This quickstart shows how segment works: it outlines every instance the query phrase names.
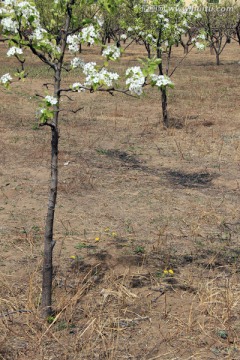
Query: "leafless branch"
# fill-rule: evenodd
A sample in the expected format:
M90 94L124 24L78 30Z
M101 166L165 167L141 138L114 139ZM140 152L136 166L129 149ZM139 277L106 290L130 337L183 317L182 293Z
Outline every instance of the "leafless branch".
M84 107L81 107L75 110L70 110L62 109L58 111L60 112L70 112L75 114L76 113L84 109Z
M194 47L193 45L192 48L188 51L189 52L182 57L182 58L174 68L169 76L170 77L171 77L180 65L192 50Z
M55 125L47 122L43 123L41 123L40 122L39 127L48 126L52 129L55 129Z
M11 311L9 312L8 310L8 312L1 315L0 314L0 318L6 317L10 315L12 315L18 313L33 313L31 312L33 311L29 310L19 309L21 310Z
M41 86L45 86L48 90L49 86L49 85L54 86L54 84L52 83L45 83Z

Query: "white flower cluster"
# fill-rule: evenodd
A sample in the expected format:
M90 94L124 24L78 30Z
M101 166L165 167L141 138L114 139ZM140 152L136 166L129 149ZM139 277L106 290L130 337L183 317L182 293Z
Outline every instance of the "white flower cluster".
M97 22L100 27L102 27L104 23L104 18L100 17L95 15L94 18Z
M88 27L83 28L79 34L70 35L67 37L67 41L68 47L70 52L75 53L79 51L80 43L82 42L86 42L91 44L91 45L95 43L95 42L98 37L98 35L93 25L86 26Z
M11 6L15 4L16 2L16 0L5 0L4 3L4 5Z
M120 48L116 47L118 46L112 45L110 46L108 46L103 50L102 55L106 57L108 59L112 58L110 59L117 60L121 55L121 53Z
M86 76L87 75L97 70L94 68L96 67L96 63L94 62L89 62L85 64L83 68L83 72Z
M78 33L78 35L74 34L75 35L70 35L67 37L67 41L68 47L70 52L75 53L79 51L80 41L80 37Z
M146 37L146 39L148 42L152 42L155 43L156 41L156 40L153 36L152 34L148 34Z
M204 40L206 39L206 36L203 32L201 35L200 33L197 37L197 39Z
M8 17L1 19L1 23L3 30L4 31L5 31L13 33L17 33L18 29L18 23L10 18Z
M30 36L31 39L39 41L44 39L44 37L47 33L48 32L44 29L40 27L38 28L36 28Z
M196 40L195 45L198 50L204 50L205 49L205 45L204 44L197 41Z
M77 57L76 57L72 59L71 62L71 66L73 69L79 67L83 68L85 64L84 61Z
M73 91L83 92L86 90L82 87L84 86L80 83L74 83L71 87Z
M57 98L56 98L52 96L48 95L45 97L45 101L47 102L47 105L56 105L58 102Z
M154 85L160 88L162 88L168 86L173 86L173 83L168 76L164 75L159 75L153 74L150 76L152 83L153 87Z
M136 67L132 67L126 70L126 74L127 78L126 80L126 84L131 92L131 93L139 95L141 95L143 91L142 88L145 82L145 78L140 67L138 66L134 66Z
M126 40L127 39L127 35L125 34L121 34L120 39L122 40Z
M83 72L86 76L86 80L85 81L84 86L88 86L105 85L109 87L113 86L113 82L118 80L119 76L117 73L110 72L103 68L99 71L96 68L96 63L92 62L91 62L84 65Z
M196 38L192 38L192 42L199 51L200 49L200 51L205 49L206 45L204 42L204 41L206 38L205 34L203 33L199 33L201 34L198 34ZM201 41L198 41L199 40Z
M34 18L34 23L40 25L40 18L39 13L35 6L31 5L28 1L24 1L18 2L16 0L16 11L17 15L21 16L28 21L28 25L31 25L32 23L32 18Z
M12 78L9 73L7 73L3 75L2 76L0 79L0 83L5 84L10 83L12 79Z
M19 27L24 26L25 28L30 27L34 29L40 26L40 16L38 11L35 6L31 5L28 1L6 0L5 0L2 7L1 12L3 14L8 14L8 16L3 18L1 21L3 32L17 33Z
M20 48L14 46L10 48L9 49L7 52L7 56L9 57L15 55L19 55L23 54L23 50Z
M86 42L91 44L92 46L98 38L99 37L93 25L86 26L88 27L83 28L80 34L80 39L82 42Z

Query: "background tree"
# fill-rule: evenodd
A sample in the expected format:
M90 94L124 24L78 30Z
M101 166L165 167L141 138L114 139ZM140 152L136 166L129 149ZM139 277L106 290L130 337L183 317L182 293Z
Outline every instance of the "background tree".
M191 29L192 25L193 19L201 16L200 14L188 11L184 11L184 3L177 3L173 0L165 2L157 0L153 0L149 6L145 1L133 3L132 6L126 14L125 23L126 31L131 32L131 37L135 38L137 42L143 43L147 50L148 58L155 58L158 66L158 76L152 73L151 80L151 84L158 87L161 93L161 99L163 123L165 127L170 127L167 102L167 87L173 87L173 83L170 78L181 63L183 59L180 59L177 65L173 69L169 69L174 45L179 44L183 35ZM200 49L204 48L203 42L205 37L200 30L198 36L192 40L192 44Z
M230 2L226 2L219 4L211 4L211 6L206 7L201 1L196 4L202 9L201 13L202 17L196 20L196 26L205 30L206 36L206 40L210 48L216 57L216 64L220 66L220 56L228 43L229 43L233 35L236 30L237 22L239 18L237 5Z
M25 60L29 51L39 59L50 69L52 81L46 85L48 90L52 85L52 92L44 96L40 95L42 101L37 111L40 126L51 128L51 169L50 188L45 228L43 264L42 291L41 306L43 316L47 317L52 314L53 249L55 244L54 235L54 223L58 184L58 155L59 133L59 123L63 97L64 93L87 91L91 93L95 91L106 91L112 95L116 92L129 93L140 95L146 79L139 67L129 68L126 72L126 89L122 90L115 86L119 77L118 73L107 71L108 60L117 60L122 54L117 46L106 47L102 54L106 59L104 66L98 67L95 62L86 63L75 55L78 53L80 44L86 43L91 45L99 41L99 37L96 24L92 18L84 18L80 21L77 15L83 5L83 14L86 9L86 5L95 7L93 13L98 10L94 1L74 0L54 0L51 4L51 15L49 19L43 8L42 18L34 3L14 0L6 0L0 10L0 25L3 36L3 41L9 44L8 56L15 56L22 66L17 75L17 80L27 77L25 69ZM64 71L68 71L79 68L79 81L67 87L62 88L62 76ZM12 76L8 73L0 76L0 83L7 88L14 82ZM105 0L98 3L109 11L113 4ZM73 55L71 61L66 61L65 56L68 52ZM152 69L145 71L147 75Z

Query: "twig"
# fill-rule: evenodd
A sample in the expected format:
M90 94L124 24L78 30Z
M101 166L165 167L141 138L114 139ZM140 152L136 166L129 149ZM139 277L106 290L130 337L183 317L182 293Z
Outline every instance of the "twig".
M84 107L81 107L75 110L60 109L59 112L59 113L62 112L69 113L67 112L73 113L77 113L79 111L84 109Z
M8 312L4 314L0 315L0 318L6 317L10 315L12 315L18 313L32 313L32 312L31 310L27 310L21 309L19 310Z

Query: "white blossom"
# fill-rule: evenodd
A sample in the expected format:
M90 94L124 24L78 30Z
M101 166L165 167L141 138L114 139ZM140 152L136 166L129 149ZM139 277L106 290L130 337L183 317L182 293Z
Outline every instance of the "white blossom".
M98 35L93 25L86 26L88 27L83 28L80 34L80 38L82 42L86 42L91 44L91 45L95 43L95 41L98 37Z
M23 53L22 49L14 46L10 48L9 49L7 52L7 54L8 58L10 56L23 54Z
M46 102L50 104L51 105L56 105L58 103L58 99L52 96L48 95L45 97Z
M126 70L126 74L127 78L126 80L126 84L131 92L132 93L139 95L143 94L142 93L142 88L145 82L145 78L142 72L140 67L136 66L134 67L132 67Z
M125 34L121 34L120 39L122 40L126 40L127 39L127 35Z
M8 73L7 73L3 75L2 76L0 79L0 83L5 84L9 83L12 79L11 75Z
M86 76L87 75L93 72L93 71L97 71L96 70L95 68L96 64L95 62L88 62L90 63L86 63L83 67L83 72Z
M84 86L80 83L74 83L71 87L73 91L83 92L86 90L82 87Z
M79 51L80 41L80 37L78 33L78 35L74 34L75 35L70 35L67 37L67 41L68 47L70 52L75 53Z
M99 17L100 16L96 16L95 14L94 18L97 22L100 27L102 27L104 23L104 19Z
M47 34L47 31L45 29L41 28L36 28L31 35L30 38L34 40L41 40L43 39L45 34Z
M108 58L113 58L111 59L117 60L121 55L120 47L119 49L117 46L113 45L107 47L103 50L102 55Z
M83 72L86 76L86 79L84 85L85 86L104 85L108 87L109 87L113 86L113 82L118 80L119 76L117 73L110 72L103 68L99 71L96 68L96 63L92 62L91 62L84 65Z
M169 86L173 86L173 83L168 76L164 75L160 75L152 74L150 77L153 84L154 85L160 88L163 87Z
M14 32L12 33L17 33L18 29L18 24L17 22L12 20L11 18L7 17L8 18L4 18L1 20L1 24L3 28L3 31Z
M201 43L197 42L196 41L195 45L198 50L204 50L205 49L205 45Z
M205 34L199 34L197 37L198 39L205 40L206 38Z
M23 1L19 2L16 1L15 11L17 15L23 17L27 21L28 25L36 27L40 26L40 16L38 11L36 7L32 5L27 1ZM34 20L31 19L34 18Z
M17 0L5 0L4 3L4 5L10 6L15 5L16 1Z
M76 57L71 60L71 64L72 68L76 68L79 67L83 68L85 64L84 61L77 57Z

